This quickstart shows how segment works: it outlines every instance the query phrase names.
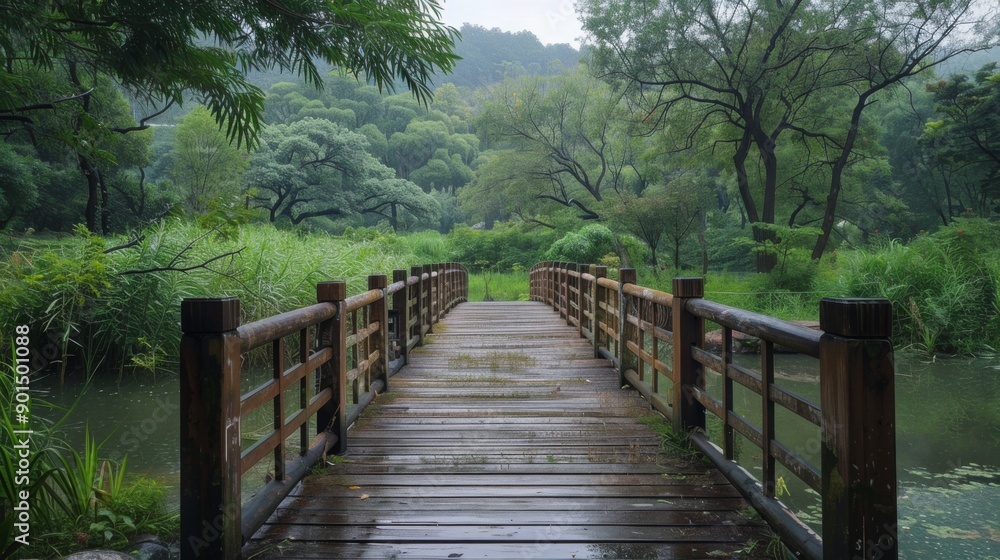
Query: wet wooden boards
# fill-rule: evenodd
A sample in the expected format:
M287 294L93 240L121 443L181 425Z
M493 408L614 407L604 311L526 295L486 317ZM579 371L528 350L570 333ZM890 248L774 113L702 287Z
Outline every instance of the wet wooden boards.
M741 513L747 506L735 489L707 463L674 459L660 452L660 437L638 419L653 413L635 391L620 388L618 375L607 360L593 359L592 346L542 303L466 303L456 307L436 329L430 343L414 351L408 366L390 380L391 393L380 395L348 433L348 452L324 473L307 477L245 547L245 558L767 558L767 527Z

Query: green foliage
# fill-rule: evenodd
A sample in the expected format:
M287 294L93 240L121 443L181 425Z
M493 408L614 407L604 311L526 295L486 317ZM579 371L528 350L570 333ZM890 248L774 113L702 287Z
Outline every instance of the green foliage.
M1000 254L994 242L1000 235L1000 228L995 224L979 219L959 219L952 225L933 234L920 236L907 245L891 240L847 255L847 271L841 276L846 290L851 296L888 298L893 304L894 338L898 345L910 344L928 353L966 353L997 345L1000 340L1000 304L997 296L1000 285Z
M632 151L627 149L629 116L620 94L583 71L578 70L545 79L538 78L508 79L491 90L482 112L476 120L477 130L487 142L499 148L513 147L512 155L525 163L512 165L508 178L532 186L530 196L575 210L584 219L599 218L595 205L603 200L603 191L624 189L631 176L621 171L635 164Z
M876 102L904 80L952 57L996 45L998 5L979 11L977 0L957 0L929 8L903 0L841 0L823 3L734 3L721 10L716 3L669 0L655 4L598 0L582 0L576 4L584 27L592 41L591 66L596 74L606 76L638 106L648 129L669 131L680 147L726 159L748 223L800 225L815 222L823 231L814 239L813 258L823 256L835 227L848 211L852 214L878 212L878 206L866 204L872 186L885 187L887 174L876 123L867 118ZM771 259L758 259L759 272L771 271ZM965 25L978 31L972 35L958 32ZM947 54L931 45L952 44ZM817 48L825 53L820 64L814 56Z
M820 232L819 228L798 228L769 224L757 224L758 228L772 234L761 244L754 244L753 250L775 256L776 263L771 272L760 276L766 279L762 288L798 292L806 292L812 290L818 264L811 259L811 243Z
M450 71L457 57L451 52L457 31L439 22L441 8L437 0L422 0L404 3L386 3L377 0L316 4L300 0L285 2L279 10L266 3L241 4L238 8L215 1L180 6L175 3L143 0L123 5L89 1L53 6L22 4L10 5L9 20L19 23L0 28L0 45L5 59L18 62L0 90L0 106L13 109L41 101L14 87L18 77L34 70L52 68L55 61L71 59L86 67L80 70L107 74L127 89L135 91L155 104L183 103L189 90L202 98L217 121L226 125L229 138L253 145L264 111L262 92L248 83L245 71L275 67L299 72L309 84L322 84L317 60L362 76L383 90L401 82L421 100L430 99L430 81L436 70ZM303 26L304 17L313 24Z
M365 286L367 274L407 267L413 262L405 243L388 228L353 230L344 238L275 230L271 225L251 224L206 230L193 223L171 220L154 224L133 241L133 245L104 254L105 246L125 244L125 240L105 240L82 231L79 236L58 242L26 241L5 254L0 263L0 317L2 344L7 344L13 331L10 325L29 324L36 333L48 333L62 344L62 368L93 370L100 362L102 371L137 372L172 368L178 356L180 301L186 297L240 296L246 322L315 303L315 283L333 279L346 279L355 292ZM435 250L441 254L440 240Z
M232 145L206 108L199 105L184 117L176 127L172 179L184 198L187 208L197 215L205 213L216 199L230 198L238 193L241 175L247 165L247 155Z
M460 87L474 88L501 80L507 75L558 73L564 69L570 69L577 65L581 56L580 52L566 44L544 45L528 30L515 33L465 23L460 29L462 40L456 44L455 52L463 59L456 65L450 80Z
M34 397L31 401L31 415L33 419L48 418L56 420L32 422L29 483L25 484L17 478L19 451L14 446L24 437L13 432L25 428L13 423L14 397L12 367L6 363L0 381L0 513L0 540L7 548L0 551L5 558L12 554L23 553L23 557L60 556L88 546L119 547L136 535L150 532L172 538L178 525L178 516L166 514L163 500L165 489L161 483L142 477L132 480L126 478L126 458L117 466L101 458L102 442L95 441L87 430L81 451L63 440L58 428L73 416L73 408L61 412ZM26 548L14 541L15 505L20 501L19 492L27 490L30 495L30 544Z
M450 261L451 256L448 251L446 238L437 232L431 231L424 231L407 235L402 239L411 254L413 264L433 263Z
M451 260L472 265L473 270L498 266L502 269L508 269L516 265L528 269L541 259L542 249L551 241L552 233L538 230L529 230L522 224L503 224L492 230L473 229L466 226L458 226L447 236L448 246L452 256Z
M46 173L45 167L39 164L36 159L21 153L23 150L5 143L0 143L0 230L5 229L17 216L23 216L33 210L37 202L39 185Z
M490 296L488 301L527 301L529 296L529 276L527 270L523 269L517 271L488 271L484 270L470 275L469 282L469 301L487 301L486 297Z
M0 325L28 324L52 333L62 346L62 354L66 356L71 342L80 329L83 318L110 285L111 273L104 250L104 240L90 233L86 228L78 226L76 242L36 251L24 250L13 252L10 260L0 264L0 276L7 279L0 293ZM61 373L65 373L66 364L64 360Z
M577 231L568 233L554 243L545 254L545 260L579 263L583 264L598 263L601 259L610 254L616 254L616 246L615 237L606 226L599 224L589 224Z
M920 142L929 164L939 168L948 182L946 196L941 203L947 212L947 218L952 218L957 207L959 213L966 212L981 216L997 214L1000 191L996 186L996 180L1000 175L1000 140L995 132L1000 128L1000 75L995 61L982 67L972 78L963 74L953 75L950 80L927 84L927 91L933 94L935 119L926 122Z
M356 214L372 214L389 218L394 228L399 228L402 220L408 216L413 225L424 224L435 225L440 211L436 200L408 181L396 178L394 173L369 154L366 137L329 121L310 117L288 124L269 125L263 132L260 150L254 154L246 179L247 186L258 193L253 199L255 205L265 209L271 221L287 220L296 225L307 219Z

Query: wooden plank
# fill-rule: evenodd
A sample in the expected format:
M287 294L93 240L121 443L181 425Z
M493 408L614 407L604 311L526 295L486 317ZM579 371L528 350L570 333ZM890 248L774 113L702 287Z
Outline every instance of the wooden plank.
M335 543L289 542L275 543L264 549L256 542L245 550L245 557L262 558L340 559L383 560L390 558L406 558L410 560L438 560L452 558L462 559L559 558L568 560L638 558L653 560L661 559L680 560L723 558L769 558L760 554L746 553L747 543L708 543L658 544L608 542L587 544L542 541L531 543L410 543L403 545L371 543L361 547L354 543ZM767 546L757 546L761 550Z
M323 542L413 543L418 542L490 543L499 541L531 543L554 542L590 543L608 541L654 543L710 542L745 543L759 534L759 528L754 526L701 527L653 526L629 527L594 525L563 525L554 522L542 525L505 525L499 524L446 526L432 525L380 525L376 527L362 526L332 526L268 524L254 537L261 539L275 538L285 540Z
M557 518L563 524L577 525L592 524L608 526L711 526L723 524L733 526L751 525L752 521L739 513L728 511L702 511L680 510L662 512L651 516L648 511L640 508L623 511L559 511L549 510L521 511L514 509L454 513L449 511L420 511L410 508L405 510L376 510L346 511L339 509L297 511L295 522L304 525L341 526L424 525L462 526L492 524L549 525Z
M347 453L322 475L306 478L246 546L244 553L255 558L402 557L410 558L531 557L628 557L661 558L766 557L763 550L746 554L748 541L765 542L770 536L761 523L740 514L747 502L708 462L666 458L661 452L661 437L637 418L654 414L634 389L623 389L609 360L595 359L593 347L550 306L540 302L459 304L409 357L410 363L393 378L392 392L380 394L349 431Z
M279 509L292 515L302 512L315 511L341 511L391 512L395 514L402 512L440 512L457 515L478 512L504 512L551 511L558 506L562 512L574 511L605 512L619 513L638 512L655 519L660 512L690 511L737 511L743 503L740 498L695 498L667 500L644 498L569 498L561 500L557 503L548 498L523 497L491 500L483 503L481 507L473 511L459 507L460 500L452 498L422 497L407 499L373 497L365 500L358 499L357 495L349 498L341 496L326 500L315 500L312 495L302 495L300 490L284 501ZM278 523L284 521L275 517L272 522Z

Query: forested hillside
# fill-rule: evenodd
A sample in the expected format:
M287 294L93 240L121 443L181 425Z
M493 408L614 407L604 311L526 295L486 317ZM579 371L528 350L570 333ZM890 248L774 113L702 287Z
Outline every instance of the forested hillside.
M437 83L450 82L460 87L482 88L503 80L506 76L535 75L550 75L574 68L579 64L582 54L568 44L543 45L532 33L525 31L514 33L466 24L461 27L461 40L456 45L456 52L461 58L450 75L436 78Z

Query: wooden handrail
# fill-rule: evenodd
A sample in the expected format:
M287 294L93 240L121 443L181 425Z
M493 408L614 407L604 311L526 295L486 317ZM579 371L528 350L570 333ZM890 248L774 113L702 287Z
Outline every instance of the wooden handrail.
M182 305L181 379L181 558L209 558L227 560L239 558L242 545L259 529L296 484L328 453L342 453L346 447L348 427L377 394L389 389L389 378L406 363L408 351L417 346L453 306L468 299L468 272L457 262L414 267L411 275L396 269L391 286L384 275L368 276L368 290L348 298L344 282L324 282L317 286L317 304L240 326L240 301L235 298L185 299ZM242 395L240 389L242 354L271 344L271 379ZM243 415L269 405L273 404L271 429L243 451L241 425ZM273 459L273 477L245 504L241 503L244 473L269 456ZM299 433L299 456L286 461L285 439ZM286 337L294 337L295 363L287 366ZM311 419L316 418L316 436L309 440L308 427ZM298 401L298 409L288 416L285 404Z
M891 334L891 305L884 299L824 299L820 306L820 332L774 318L705 300L702 278L674 278L672 295L637 285L633 269L620 269L618 282L607 278L606 268L544 261L530 270L531 299L549 304L572 325L579 323L582 335L593 342L596 356L611 359L624 381L637 389L656 410L672 420L677 431L690 433L691 441L716 465L799 557L829 560L876 557L889 560L898 558L895 459L894 373ZM820 406L774 383L774 348L779 345L820 361ZM811 530L777 499L775 467L779 462L821 495L823 539ZM775 434L775 404L820 427L821 464L817 467L794 453ZM761 373L733 364L733 332L741 332L761 339ZM761 397L761 426L756 426L733 409L734 381ZM762 449L758 465L739 465L734 450L736 433ZM718 355L705 348L704 333L706 320L723 327L723 345ZM706 414L718 416L723 426L721 447L710 441L705 432ZM705 387L705 372L717 371L722 377L722 400L709 395ZM749 472L756 467L761 469L760 480ZM673 359L660 359L668 347Z

